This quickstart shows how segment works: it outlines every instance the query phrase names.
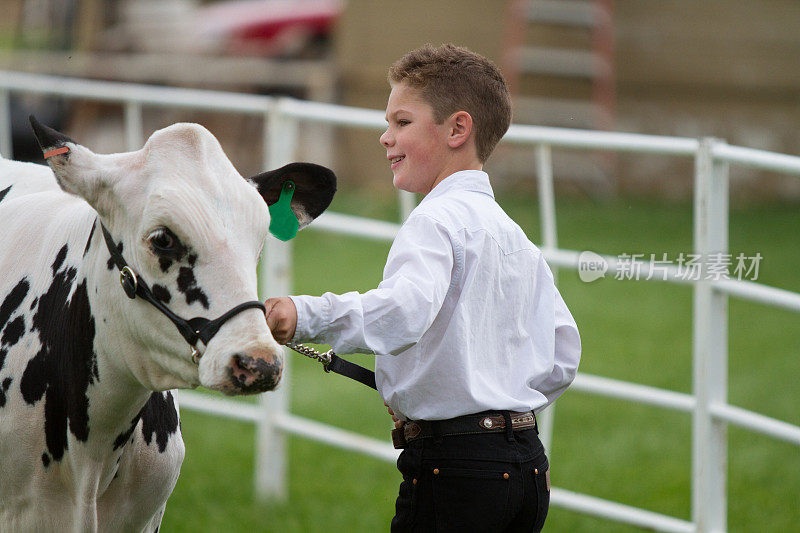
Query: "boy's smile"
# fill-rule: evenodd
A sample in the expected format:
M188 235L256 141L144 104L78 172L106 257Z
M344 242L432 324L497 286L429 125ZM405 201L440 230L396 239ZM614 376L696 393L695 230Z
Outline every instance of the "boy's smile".
M435 122L432 107L423 100L419 91L405 83L393 84L387 105L386 116L388 124L387 130L380 136L380 142L386 149L394 177L393 181L394 187L411 192L426 194L444 178L459 169L455 168L450 170L451 156L447 142L448 128L446 119L441 125Z

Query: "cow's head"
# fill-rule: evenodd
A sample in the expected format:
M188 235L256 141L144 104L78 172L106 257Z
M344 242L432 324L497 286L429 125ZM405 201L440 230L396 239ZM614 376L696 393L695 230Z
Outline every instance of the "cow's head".
M197 124L177 124L155 132L140 151L107 155L95 154L62 134L32 120L35 134L60 185L67 192L80 196L95 209L127 263L148 284L154 297L178 316L215 319L240 304L257 299L256 265L271 221L268 206L277 202L288 205L302 228L324 211L337 188L334 174L326 168L306 163L295 163L245 180L234 168L211 133ZM191 349L172 323L160 311L140 298L128 299L117 281L118 275L98 229L91 240L94 263L85 267L97 281L97 290L90 294L93 314L104 324L96 340L144 385L153 390L200 385L230 394L254 393L273 389L279 381L283 365L281 348L270 334L262 309L248 308L226 321L207 345L201 343L199 364L192 361Z

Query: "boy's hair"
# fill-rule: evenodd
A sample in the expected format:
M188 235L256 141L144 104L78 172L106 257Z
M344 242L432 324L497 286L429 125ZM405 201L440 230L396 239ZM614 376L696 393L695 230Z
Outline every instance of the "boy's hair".
M389 84L405 82L421 92L422 97L433 109L435 121L440 124L455 112L464 110L472 116L477 155L481 163L485 162L511 123L511 100L506 82L499 70L490 60L465 48L447 44L437 47L428 44L420 48L409 52L391 66L388 75Z

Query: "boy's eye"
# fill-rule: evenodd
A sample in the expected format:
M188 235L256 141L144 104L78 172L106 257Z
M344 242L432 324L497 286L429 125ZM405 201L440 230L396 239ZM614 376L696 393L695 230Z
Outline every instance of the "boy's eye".
M399 120L397 121L400 126L404 126L410 124L410 121L408 120Z

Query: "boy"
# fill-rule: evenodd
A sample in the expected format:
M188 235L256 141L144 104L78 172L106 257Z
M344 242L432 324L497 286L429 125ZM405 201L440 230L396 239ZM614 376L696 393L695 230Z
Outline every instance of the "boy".
M553 277L540 252L496 203L483 164L512 121L507 84L496 67L482 56L452 45L427 46L404 55L389 71L391 90L386 110L387 130L379 137L391 165L394 187L426 195L402 226L389 252L382 282L371 292L276 298L267 301L268 322L278 342L306 341L330 344L337 353L376 353L377 387L407 442L397 464L403 476L391 531L540 531L549 507L549 467L532 414L554 401L574 379L580 356L580 341L576 325L554 284Z

